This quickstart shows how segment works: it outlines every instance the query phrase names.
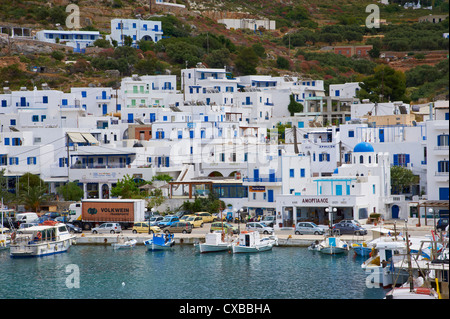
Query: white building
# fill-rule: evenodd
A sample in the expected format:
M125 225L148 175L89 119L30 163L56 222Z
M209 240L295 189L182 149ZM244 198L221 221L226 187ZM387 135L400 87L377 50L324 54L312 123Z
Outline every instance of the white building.
M436 101L434 104L434 115L430 120L426 121L427 139L426 145L427 149L426 157L427 171L427 190L428 200L449 200L449 144L449 101Z
M266 30L275 30L276 28L276 22L275 20L271 20L265 19L266 20L248 19L219 19L218 22L219 23L225 24L226 28L229 29L248 29L252 30L256 32L257 31L261 28L263 28Z
M42 41L50 43L59 43L73 48L76 53L84 52L86 47L92 45L96 40L101 38L100 31L83 31L71 30L67 31L59 30L42 30L37 32L36 33L36 40Z
M356 94L360 89L359 82L348 82L350 83L340 84L330 84L329 89L329 96L339 97L350 98L356 98Z
M106 38L108 39L117 41L118 46L124 46L124 41L126 36L131 37L132 41L132 46L137 47L137 42L142 40L155 42L155 43L162 39L163 35L162 25L161 21L157 21L134 19L111 19L111 34Z
M384 216L388 215L391 202L390 191L390 166L388 154L375 153L372 146L367 143L358 143L353 150L352 163L341 165L331 177L310 177L303 190L300 194L285 194L276 196L277 226L281 228L285 227L292 228L298 221L306 219L314 221L318 224L328 224L329 220L326 208L336 208L337 212L333 217L333 223L343 219L365 220L371 213L380 213Z

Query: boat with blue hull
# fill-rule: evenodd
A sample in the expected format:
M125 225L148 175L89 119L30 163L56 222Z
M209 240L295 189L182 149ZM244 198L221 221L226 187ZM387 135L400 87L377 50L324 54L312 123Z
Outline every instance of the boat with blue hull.
M153 251L165 250L169 250L173 247L175 243L173 234L167 233L169 234L153 234L152 238L145 241L144 242L144 243L148 250Z

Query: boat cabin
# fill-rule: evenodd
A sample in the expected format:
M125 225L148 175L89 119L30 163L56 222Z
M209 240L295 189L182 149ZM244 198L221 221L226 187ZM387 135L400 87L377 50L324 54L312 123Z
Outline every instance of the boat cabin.
M251 247L259 243L260 241L260 237L259 232L253 231L244 231L239 234L239 245L242 246Z

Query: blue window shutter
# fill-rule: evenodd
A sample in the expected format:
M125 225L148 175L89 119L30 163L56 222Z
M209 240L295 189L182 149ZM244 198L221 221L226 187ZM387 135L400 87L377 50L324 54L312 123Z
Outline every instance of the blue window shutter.
M405 154L405 164L411 163L410 162L410 154Z
M300 170L300 177L305 177L305 169L303 168L301 169Z
M398 154L394 154L393 156L394 164L393 162L394 166L398 166Z
M322 162L323 160L323 154L319 154L319 162Z
M169 157L166 157L166 167L169 167Z
M292 177L293 179L294 175L294 169L290 169L290 177Z
M330 161L330 154L326 154L327 161Z

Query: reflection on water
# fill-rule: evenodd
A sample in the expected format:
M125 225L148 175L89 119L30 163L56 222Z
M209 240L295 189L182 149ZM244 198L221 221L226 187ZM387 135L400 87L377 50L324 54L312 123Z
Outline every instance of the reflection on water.
M365 288L365 274L359 265L365 260L352 254L331 256L301 248L276 247L271 251L253 254L240 254L234 255L227 252L200 254L190 245L178 246L170 251L151 252L141 245L129 250L114 250L109 246L73 246L68 253L30 259L10 259L8 251L0 252L0 298L49 298L118 299L122 298L133 299L147 298L152 299L220 299L225 298L252 299L381 299L385 295L382 289ZM76 265L79 270L80 288L67 288L66 280L70 274L66 270L67 265Z

